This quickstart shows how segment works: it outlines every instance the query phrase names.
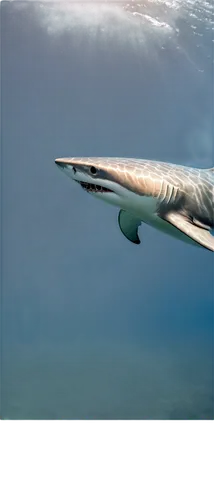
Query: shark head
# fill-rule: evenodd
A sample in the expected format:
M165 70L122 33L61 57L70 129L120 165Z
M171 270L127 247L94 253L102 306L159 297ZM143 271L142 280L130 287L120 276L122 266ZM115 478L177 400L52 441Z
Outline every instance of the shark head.
M54 161L60 169L69 177L76 182L87 192L99 199L101 199L111 204L118 206L122 206L124 197L126 197L128 190L125 181L125 177L123 169L120 169L118 159L114 158L79 158L59 158Z

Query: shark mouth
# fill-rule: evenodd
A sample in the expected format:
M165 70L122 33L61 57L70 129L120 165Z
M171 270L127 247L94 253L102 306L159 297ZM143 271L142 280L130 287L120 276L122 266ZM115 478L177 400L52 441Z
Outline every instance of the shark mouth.
M84 182L79 182L79 183L83 189L90 193L112 193L113 191L104 187L97 185Z

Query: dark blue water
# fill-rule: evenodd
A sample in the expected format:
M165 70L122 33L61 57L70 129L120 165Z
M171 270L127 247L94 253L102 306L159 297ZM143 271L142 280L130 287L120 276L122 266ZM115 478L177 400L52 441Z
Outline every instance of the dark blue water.
M188 1L159 5L156 1L137 5L94 3L77 4L21 2L1 2L2 54L2 203L2 417L8 419L213 419L213 257L211 252L186 245L143 225L141 229L141 245L137 248L125 239L117 226L117 209L95 200L76 186L56 168L53 158L63 156L127 156L157 159L206 167L213 165L212 150L213 135L212 76L212 2L196 2L194 6Z

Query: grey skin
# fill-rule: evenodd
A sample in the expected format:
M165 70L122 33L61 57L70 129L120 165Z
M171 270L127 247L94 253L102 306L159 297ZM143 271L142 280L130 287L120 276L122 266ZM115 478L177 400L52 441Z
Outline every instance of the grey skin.
M167 163L148 160L127 158L105 158L75 157L73 158L59 158L54 161L68 176L78 183L88 192L100 199L120 207L118 220L122 233L133 243L139 244L138 228L142 221L170 235L189 243L214 251L214 238L211 233L214 227L214 168L206 169L193 168Z

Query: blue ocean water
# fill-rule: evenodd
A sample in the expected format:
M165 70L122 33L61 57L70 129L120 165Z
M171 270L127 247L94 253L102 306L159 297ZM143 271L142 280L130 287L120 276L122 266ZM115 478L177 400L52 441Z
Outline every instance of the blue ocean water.
M1 2L2 53L2 87L1 91L2 121L1 175L2 179L2 277L1 416L6 419L213 419L213 283L213 256L211 252L186 245L146 226L141 227L141 244L138 248L125 240L117 225L117 209L95 200L59 172L54 163L56 156L120 156L148 158L203 167L213 166L213 1L171 1L118 2Z

